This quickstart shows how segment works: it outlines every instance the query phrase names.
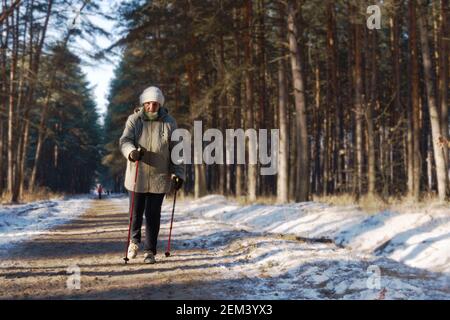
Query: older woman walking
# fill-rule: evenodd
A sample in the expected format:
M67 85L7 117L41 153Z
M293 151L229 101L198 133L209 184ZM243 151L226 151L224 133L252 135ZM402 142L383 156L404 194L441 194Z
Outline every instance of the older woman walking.
M130 207L133 190L136 167L136 161L139 161L139 166L136 187L135 185L134 203L132 215L131 234L131 240L128 251L128 258L136 258L141 240L141 230L144 212L145 218L144 262L152 264L156 262L155 257L157 250L157 243L160 226L161 208L165 194L169 192L172 186L177 190L181 189L185 176L184 164L178 163L172 163L171 152L174 144L170 139L172 133L177 127L177 123L164 106L164 96L159 88L152 86L145 89L140 96L140 107L133 112L128 118L122 135L119 141L121 152L127 160L125 179L125 188L129 191L130 199Z

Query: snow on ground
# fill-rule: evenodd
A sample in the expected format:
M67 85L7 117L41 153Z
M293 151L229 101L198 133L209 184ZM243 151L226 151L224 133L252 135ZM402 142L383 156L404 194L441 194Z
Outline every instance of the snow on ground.
M212 195L185 204L177 207L177 212L231 223L239 227L249 227L255 230L278 234L291 234L299 237L311 239L329 239L338 245L360 252L393 259L412 267L422 268L432 271L450 273L450 208L446 206L438 206L430 209L407 212L382 211L375 214L369 214L359 209L356 205L348 206L331 206L326 204L314 202L306 202L283 205L253 205L241 206L228 200L224 196Z
M436 208L432 211L399 213L388 211L370 215L361 211L355 206L340 207L311 202L282 205L257 205L241 206L215 194L196 200L178 199L172 238L172 256L166 259L163 254L167 241L173 198L166 199L163 206L160 238L156 265L149 266L142 263L142 252L124 268L122 261L123 240L127 230L126 220L129 202L127 197L108 197L101 201L92 201L87 198L32 203L27 205L0 208L1 222L9 221L9 227L0 227L0 239L4 240L10 234L32 236L34 231L43 235L7 252L11 256L0 263L0 284L8 285L14 297L21 297L25 287L30 296L54 298L77 298L236 299L450 299L450 276L448 272L448 212L446 208ZM66 264L80 264L83 290L73 293L66 291ZM58 223L68 222L72 217L78 217L72 227L45 231ZM92 243L96 246L80 246L80 243ZM77 216L90 206L86 215ZM8 214L18 216L7 220ZM53 286L47 285L50 278Z
M56 226L67 223L81 214L91 205L92 195L80 195L57 200L46 200L33 202L25 204L9 205L0 205L0 248L5 249L17 243L46 232L50 229Z
M241 206L227 200L223 197L214 195L191 201L177 200L173 237L182 249L208 249L213 257L229 256L233 259L214 264L221 272L221 277L229 282L232 289L238 281L240 289L236 299L450 299L450 275L439 272L430 272L434 269L448 270L448 262L441 264L439 259L428 259L423 270L409 266L390 253L407 255L401 251L415 245L414 237L436 241L433 252L419 245L415 250L421 249L445 256L448 252L435 233L430 234L429 228L423 226L428 219L419 217L419 213L399 214L384 212L371 216L351 206L339 208L312 202L277 206L259 205ZM433 213L437 226L431 230L440 233L448 232L448 221L442 216L445 212ZM172 197L163 204L163 226L169 223L172 206ZM127 210L128 199L114 199L115 205L122 206L122 210ZM383 249L375 250L379 247L377 239L385 241L392 239ZM423 267L423 260L405 260ZM325 240L330 237L335 243ZM292 233L298 237L286 236ZM365 237L364 232L370 233Z

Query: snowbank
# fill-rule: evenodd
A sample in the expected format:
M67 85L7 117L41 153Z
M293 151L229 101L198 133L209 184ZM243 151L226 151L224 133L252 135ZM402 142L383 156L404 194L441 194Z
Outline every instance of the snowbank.
M443 272L450 273L450 208L442 206L425 210L417 210L406 212L383 211L371 215L364 212L356 206L331 206L326 204L314 202L307 202L282 205L254 205L242 206L227 200L224 196L212 195L194 201L186 202L177 206L177 212L231 223L240 227L248 227L261 231L280 234L292 234L299 237L313 239L330 239L338 245L347 247L357 251L390 258L410 266L437 272Z
M75 218L84 212L91 205L92 197L85 195L66 198L63 200L49 200L33 202L25 204L13 205L0 205L0 248L4 249L16 243L30 238L43 233L55 226L63 224Z

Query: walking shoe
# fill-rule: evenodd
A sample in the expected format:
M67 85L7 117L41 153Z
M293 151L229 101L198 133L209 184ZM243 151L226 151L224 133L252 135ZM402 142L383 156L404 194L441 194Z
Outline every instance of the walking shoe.
M128 257L132 259L135 259L137 255L138 249L138 245L135 243L131 242L129 245L128 252Z
M156 261L153 253L151 252L146 252L144 255L144 263L151 264L157 263L156 262Z

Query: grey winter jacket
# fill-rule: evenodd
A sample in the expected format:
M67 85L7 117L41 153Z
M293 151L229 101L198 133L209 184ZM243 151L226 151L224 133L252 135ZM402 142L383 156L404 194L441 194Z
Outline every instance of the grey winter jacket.
M124 185L127 190L133 191L136 168L136 163L129 160L129 153L140 146L144 150L144 154L139 164L138 174L136 186L136 192L143 193L165 193L169 192L172 186L171 176L173 173L185 181L185 171L184 164L174 164L171 159L171 153L172 149L176 143L170 140L172 133L177 127L175 119L168 114L168 110L164 107L160 107L157 120L150 121L145 117L142 106L128 117L123 133L119 141L120 149L122 153L127 160L127 165Z

